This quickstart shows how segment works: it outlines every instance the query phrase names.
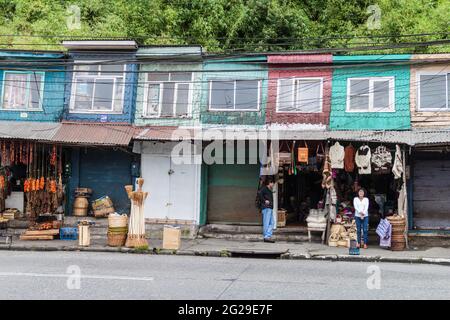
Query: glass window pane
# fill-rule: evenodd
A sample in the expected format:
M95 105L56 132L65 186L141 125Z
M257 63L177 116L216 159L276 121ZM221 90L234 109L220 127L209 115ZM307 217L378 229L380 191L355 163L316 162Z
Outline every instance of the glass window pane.
M317 79L315 80L302 80L304 79L298 81L297 86L297 101L298 111L310 113L317 112L321 112L321 81Z
M389 80L384 80L382 81L374 81L373 86L373 100L374 98L373 104L373 108L378 111L381 111L390 109L390 101L389 96L390 92L389 87Z
M294 104L294 94L293 96L294 90L293 86L294 82L293 79L281 79L280 78L278 88L279 86L278 99L278 110L281 111L288 112L295 111Z
M94 110L112 110L113 89L114 79L97 79L95 83L94 104Z
M74 99L74 110L90 110L93 98L93 94L94 80L89 78L77 78L75 85L75 97L71 97Z
M210 107L212 109L225 109L234 110L234 81L211 81L211 87L210 98L211 96Z
M367 110L369 109L369 79L351 79L350 82L350 110L356 111Z
M189 95L189 91L190 87L189 84L178 84L177 89L177 93L176 112L176 116L187 115L188 115Z
M42 86L42 82L43 80L41 75L34 73L30 75L31 80L30 83L30 93L29 108L32 109L39 109L40 107L40 103L42 99L43 95L43 93L41 90Z
M159 99L160 85L158 84L150 84L148 88L147 97L147 104L146 115L158 115L159 109L158 111L159 105Z
M446 109L446 75L420 75L420 84L419 88L420 92L420 109Z
M160 82L165 81L169 81L169 73L165 73L151 72L153 73L148 73L148 81L156 81Z
M27 74L23 74L5 73L5 80L3 100L3 109L22 109L26 108L27 84L28 76Z
M240 80L236 82L236 104L235 109L244 110L257 110L259 106L258 105L258 90L259 80Z
M192 77L192 73L180 72L178 73L171 73L170 77L170 81L187 82L191 81Z
M115 91L113 104L115 113L116 112L121 112L123 108L123 93L125 88L125 84L123 78L124 77L117 77L115 80Z
M101 71L101 75L107 76L110 75L122 75L124 71L124 64L114 65L104 64L106 65L101 65L100 69Z
M174 102L174 94L175 84L170 82L165 82L163 85L162 103L161 110L161 116L173 116L174 110L173 112Z

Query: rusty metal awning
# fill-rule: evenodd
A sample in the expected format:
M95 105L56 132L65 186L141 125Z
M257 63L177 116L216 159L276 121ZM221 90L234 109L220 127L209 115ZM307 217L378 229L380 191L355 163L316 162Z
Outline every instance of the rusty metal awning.
M61 143L79 145L129 146L135 130L133 126L126 124L123 125L119 124L91 123L71 123L62 123L61 126L54 136L52 140L57 143Z
M25 121L0 121L0 139L28 140L35 141L47 142L51 142L54 136L61 126L62 125L59 123L39 122Z

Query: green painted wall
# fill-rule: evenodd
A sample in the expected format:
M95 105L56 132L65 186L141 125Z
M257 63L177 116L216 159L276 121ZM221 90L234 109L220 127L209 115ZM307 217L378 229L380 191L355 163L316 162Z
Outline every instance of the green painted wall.
M201 106L201 120L202 124L242 125L263 125L265 122L268 70L265 64L267 59L265 56L259 56L255 57L231 58L230 59L216 60L210 59L205 61L203 68L204 70ZM261 94L261 102L259 111L208 111L209 85L209 81L215 79L231 80L248 79L262 79Z
M336 68L333 72L331 109L330 120L330 129L335 130L405 130L410 129L410 108L409 104L410 90L410 69L408 64L398 65L385 65L367 66L366 64L371 63L391 61L407 61L411 55L370 55L368 56L337 56L333 57L333 63L338 64L357 64L362 63L365 65L357 66L350 66L342 68ZM395 95L395 112L366 112L362 113L350 112L346 112L347 100L347 79L358 77L388 77L390 76L394 77Z

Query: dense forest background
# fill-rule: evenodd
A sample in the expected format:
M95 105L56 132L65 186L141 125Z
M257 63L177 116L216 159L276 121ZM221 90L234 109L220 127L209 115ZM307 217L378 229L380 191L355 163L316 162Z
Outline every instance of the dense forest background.
M72 37L79 39L100 37L117 38L135 38L142 44L200 44L209 52L273 51L372 46L413 43L449 39L450 0L170 0L0 0L0 48L60 50L59 41ZM396 52L450 52L450 46L446 44L437 46L403 46L383 51ZM77 11L79 7L80 20L77 25Z

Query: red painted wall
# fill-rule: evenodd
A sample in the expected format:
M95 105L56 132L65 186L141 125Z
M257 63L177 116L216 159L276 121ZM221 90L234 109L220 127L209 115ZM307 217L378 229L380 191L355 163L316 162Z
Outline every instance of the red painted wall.
M332 54L316 54L314 55L276 55L268 57L269 69L269 79L268 98L266 110L266 124L276 123L280 124L285 123L287 124L300 123L321 124L328 125L329 121L331 97L332 68L323 68L332 63ZM285 113L276 111L277 91L277 83L279 78L288 78L291 77L323 77L323 105L321 113ZM322 67L317 69L311 68L318 66ZM295 68L309 68L307 69L297 69Z

